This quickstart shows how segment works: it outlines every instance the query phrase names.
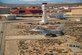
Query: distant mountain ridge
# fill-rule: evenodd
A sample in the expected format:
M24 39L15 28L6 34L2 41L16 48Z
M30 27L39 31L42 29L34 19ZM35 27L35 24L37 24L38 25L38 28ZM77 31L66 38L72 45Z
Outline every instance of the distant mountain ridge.
M68 3L78 3L82 2L82 0L0 0L2 2L8 4L40 4L44 2L45 4L45 2L51 4L49 3L55 4Z
M82 1L80 0L77 1L76 0L69 0L67 1L67 0L12 0L10 1L10 0L0 0L0 3L6 3L6 4L41 4L41 3L48 3L48 4L62 4L62 3L81 3ZM70 2L69 1L70 1Z
M22 6L26 6L24 7L29 6L41 6L41 4L9 4L1 2L0 1L0 6L6 6L13 7ZM63 3L51 4L47 4L52 6L55 5L53 6L59 5L59 6L72 5L82 5L82 2L78 3Z

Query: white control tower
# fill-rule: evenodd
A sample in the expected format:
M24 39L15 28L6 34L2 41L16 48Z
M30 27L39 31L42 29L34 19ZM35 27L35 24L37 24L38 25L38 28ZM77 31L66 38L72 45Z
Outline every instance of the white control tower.
M43 11L41 23L45 24L49 22L48 21L46 11L46 4L44 4L46 3L42 4L42 11Z

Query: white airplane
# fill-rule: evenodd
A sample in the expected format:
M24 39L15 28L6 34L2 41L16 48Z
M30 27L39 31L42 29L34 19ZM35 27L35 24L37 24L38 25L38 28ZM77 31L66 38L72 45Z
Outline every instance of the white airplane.
M54 30L51 30L43 28L36 28L29 30L29 31L33 32L31 31L35 32L39 32L38 33L43 35L46 36L55 37L64 35L63 29L64 27L63 28L64 24L61 24L63 25L59 25L61 26Z

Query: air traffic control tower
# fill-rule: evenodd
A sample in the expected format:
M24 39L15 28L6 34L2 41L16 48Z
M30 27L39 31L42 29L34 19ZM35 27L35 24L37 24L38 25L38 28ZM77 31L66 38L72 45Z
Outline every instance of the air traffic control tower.
M46 7L47 3L42 3L42 11L43 11L41 23L45 24L49 22L48 21L46 11Z

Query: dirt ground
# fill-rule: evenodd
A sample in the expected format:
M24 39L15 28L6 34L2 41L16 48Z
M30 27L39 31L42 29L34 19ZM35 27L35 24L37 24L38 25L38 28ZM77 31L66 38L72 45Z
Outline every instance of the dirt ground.
M39 23L37 22L11 22L6 24L5 35L6 35L5 42L6 40L5 45L5 55L74 55L74 54L78 55L82 55L82 53L80 52L78 52L74 53L70 48L69 49L67 45L63 46L62 45L62 44L67 43L70 41L73 42L73 41L75 42L79 42L82 46L81 42L82 44L81 38L82 34L81 30L82 32L82 23L80 22L73 22L67 21L69 22L61 21L55 21L51 20L50 22L49 20L49 23L45 25L39 25ZM65 24L64 29L64 31L65 35L63 36L61 36L57 38L53 37L55 38L48 38L43 35L39 35L39 34L32 32L34 33L29 32L29 30L38 26L40 28L52 29L53 30L60 26L61 24ZM70 36L70 38L69 38L65 36ZM63 39L60 38L62 37ZM82 49L81 50L82 52Z

